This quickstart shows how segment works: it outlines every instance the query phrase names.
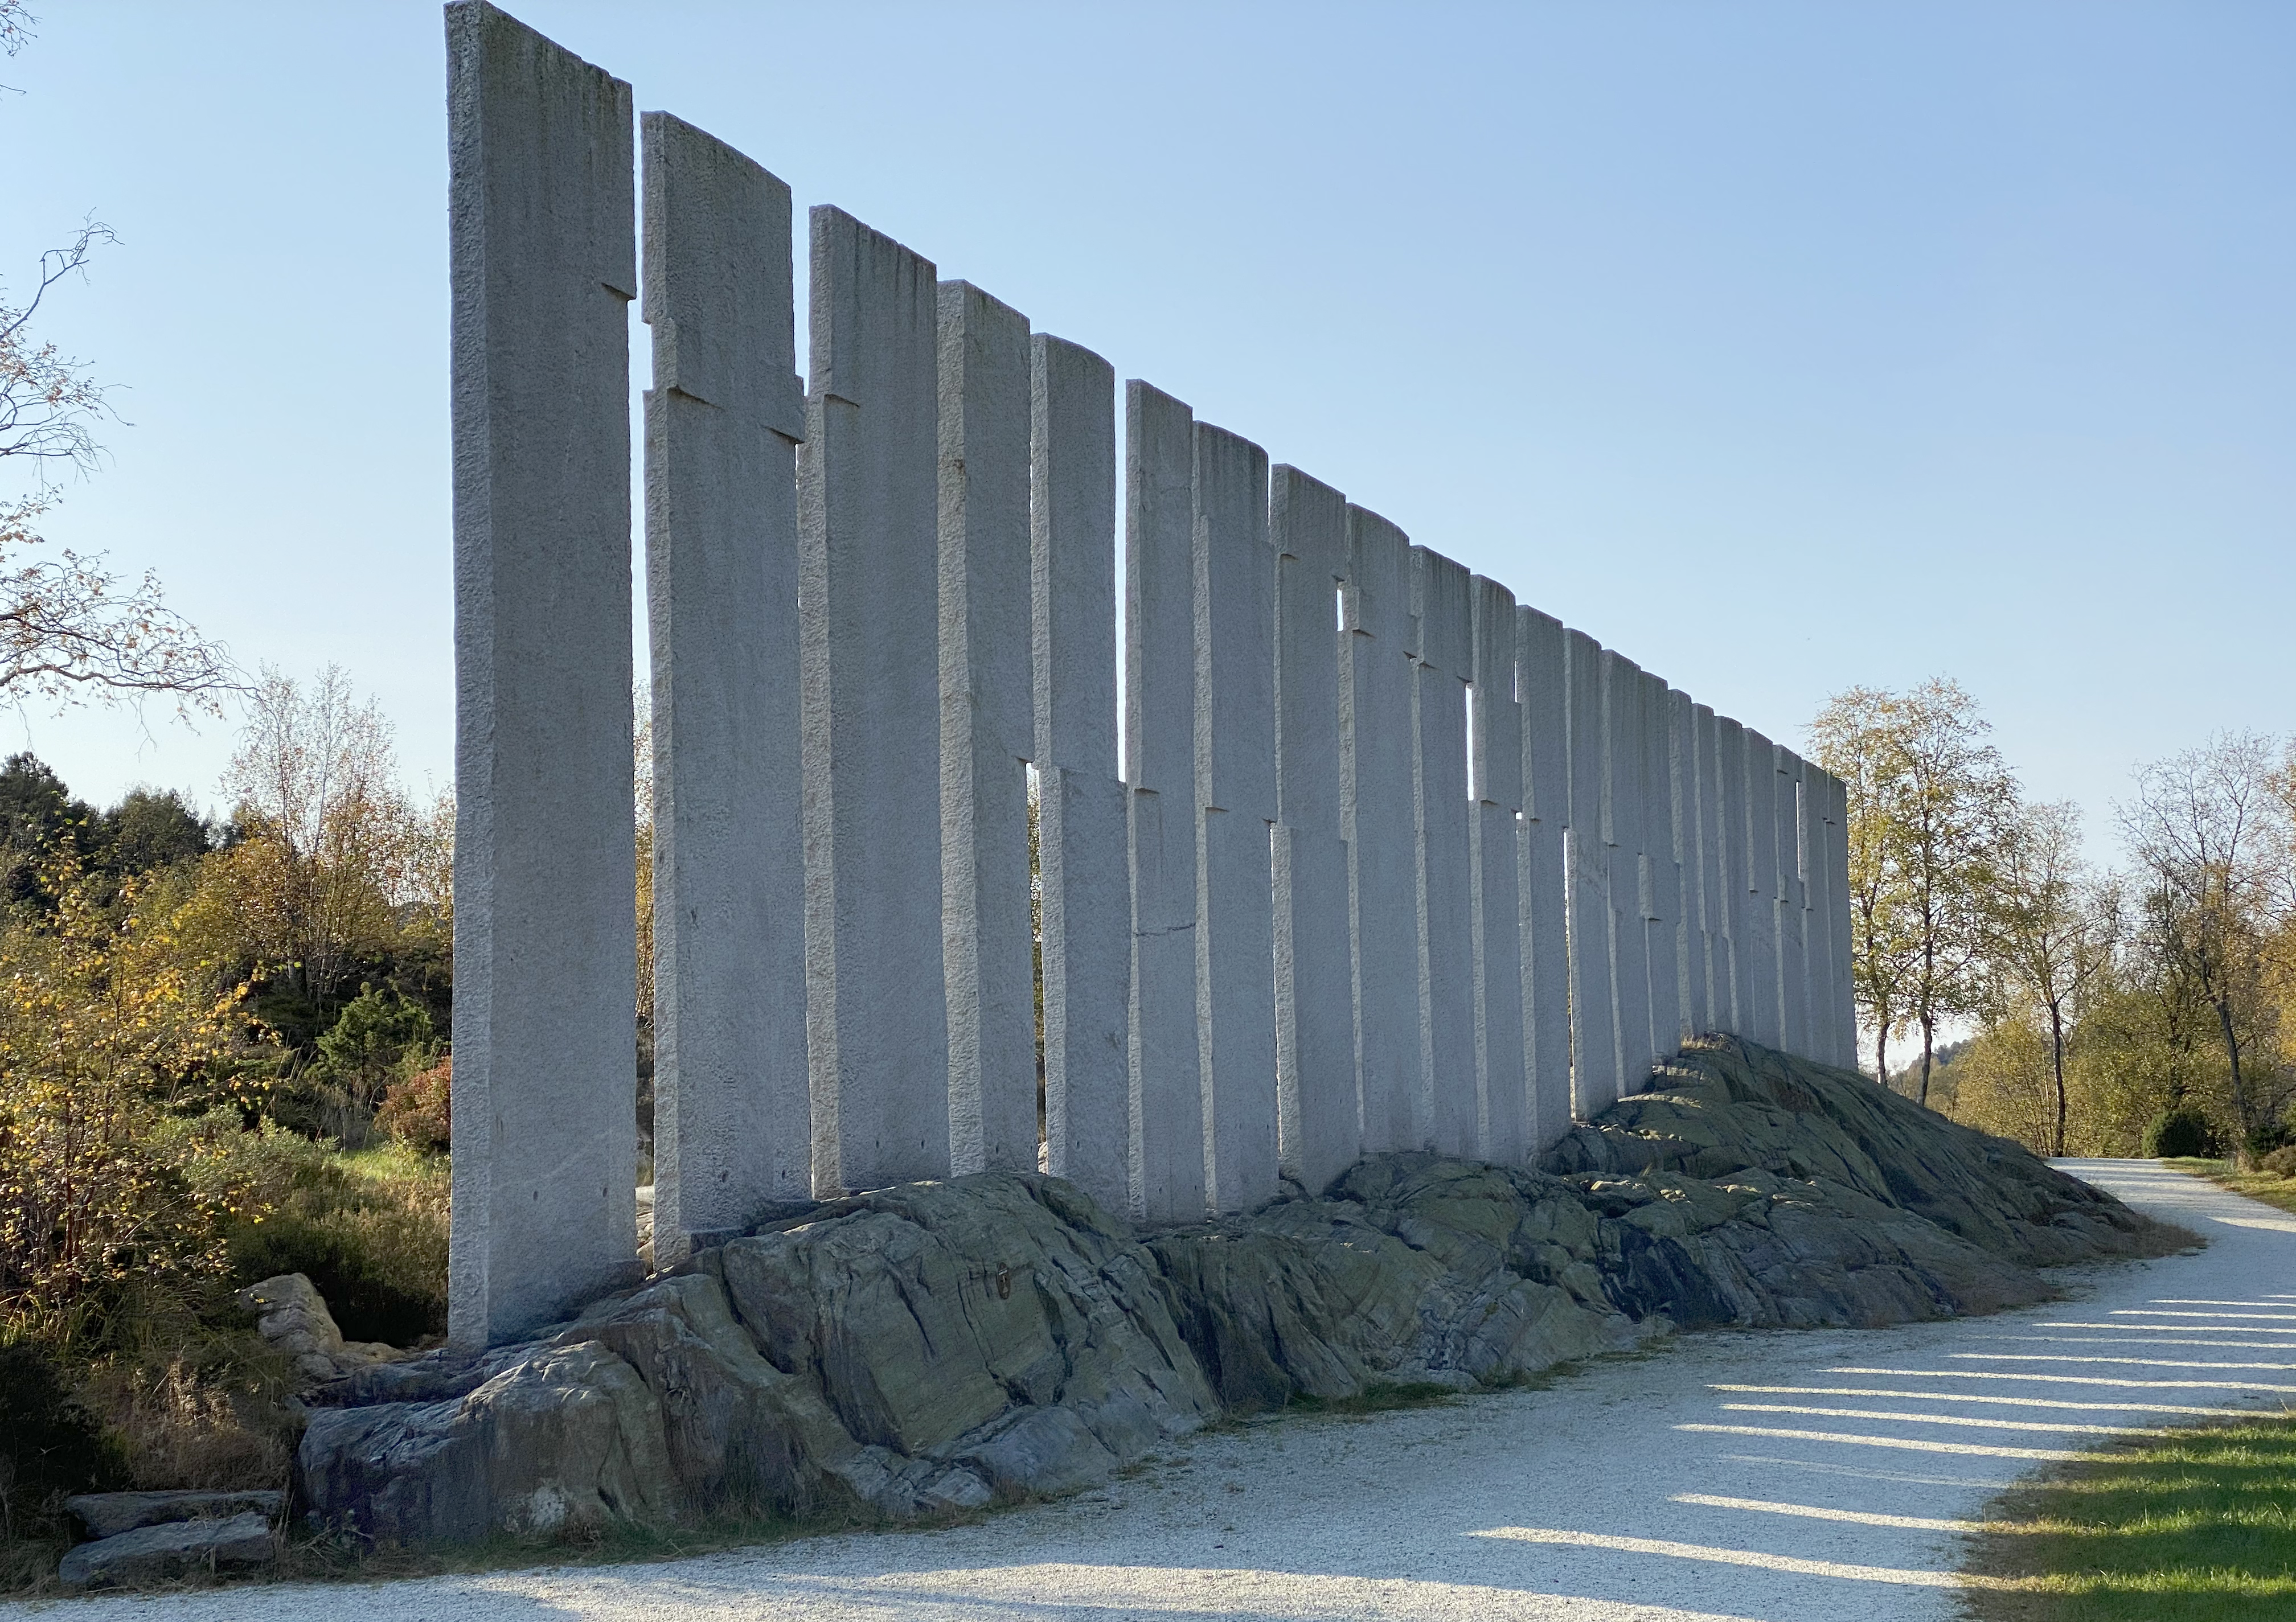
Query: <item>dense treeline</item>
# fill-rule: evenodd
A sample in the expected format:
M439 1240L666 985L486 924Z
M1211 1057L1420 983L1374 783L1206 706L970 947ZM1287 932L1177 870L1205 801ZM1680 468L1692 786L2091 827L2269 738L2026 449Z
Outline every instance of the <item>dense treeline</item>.
M2075 806L2030 801L1992 744L1973 699L1942 679L1903 693L1857 688L1831 700L1811 728L1816 758L1850 785L1850 894L1857 997L1873 1073L1946 1112L2051 1154L2224 1153L2251 1159L2296 1142L2296 741L2233 733L2139 769L2115 814L2125 859L2116 870L2088 861ZM1917 1038L1919 1057L1893 1068L1891 1049ZM1966 1033L1948 1049L1937 1045L1941 1030Z

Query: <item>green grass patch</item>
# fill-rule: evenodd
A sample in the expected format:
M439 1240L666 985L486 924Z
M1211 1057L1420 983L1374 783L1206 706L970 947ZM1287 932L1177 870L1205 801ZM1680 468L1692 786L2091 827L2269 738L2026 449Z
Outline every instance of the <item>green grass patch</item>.
M1973 1585L1964 1597L1970 1615L1985 1622L2281 1622L2296 1615L2296 1414L2182 1430L2171 1438L2127 1442L2054 1469L1993 1501L1964 1569Z
M2267 1171L2243 1172L2226 1159L2169 1159L2163 1164L2205 1178L2222 1186L2296 1215L2296 1178Z

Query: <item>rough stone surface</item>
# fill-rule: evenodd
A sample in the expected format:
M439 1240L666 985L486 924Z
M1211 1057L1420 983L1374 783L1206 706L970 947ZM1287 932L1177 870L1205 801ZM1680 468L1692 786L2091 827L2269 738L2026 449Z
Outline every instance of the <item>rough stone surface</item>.
M2038 1266L2175 1249L2185 1239L2008 1144L1956 1126L1855 1076L1724 1037L1701 1039L1658 1068L1652 1086L1566 1135L1537 1171L1406 1151L1359 1160L1325 1194L1139 1235L1058 1177L1006 1171L906 1185L825 1203L699 1255L685 1271L603 1302L530 1347L388 1371L407 1400L317 1412L299 1454L299 1494L316 1517L388 1542L668 1521L731 1509L798 1517L854 1512L903 1520L1078 1489L1219 1417L1422 1384L1459 1389L1513 1383L1562 1362L1700 1326L1870 1326L2034 1304L2054 1293ZM326 1395L382 1384L379 1369Z
M149 1525L74 1547L62 1560L57 1575L65 1589L79 1589L105 1585L151 1583L224 1567L243 1567L266 1563L275 1559L275 1550L269 1521L263 1513L247 1511L224 1519L201 1519Z
M448 6L455 714L454 1191L448 1323L454 1341L473 1347L514 1340L634 1274L636 1126L631 1098L635 943L627 302L637 294L631 89L488 4Z
M359 1370L399 1360L406 1354L384 1343L346 1342L319 1292L304 1274L290 1274L258 1282L236 1292L235 1299L242 1308L257 1315L257 1332L269 1345L291 1358L299 1383L307 1386L330 1381Z
M941 820L939 550L938 285L932 263L839 209L812 209L807 438L799 455L800 624L806 844L806 954L814 1192L824 1195L946 1174L950 1165L947 1025L943 961Z
M92 1538L108 1538L143 1527L183 1520L226 1519L251 1511L269 1518L283 1508L284 1494L273 1488L234 1491L155 1491L104 1493L75 1495L65 1500L65 1508Z
M644 114L644 314L652 332L652 387L645 396L646 577L652 694L655 1163L659 1201L639 1216L660 1258L682 1256L696 1236L741 1230L768 1204L812 1195L803 944L803 853L794 450L804 431L802 390L795 374L790 194L787 185L724 143L663 112Z

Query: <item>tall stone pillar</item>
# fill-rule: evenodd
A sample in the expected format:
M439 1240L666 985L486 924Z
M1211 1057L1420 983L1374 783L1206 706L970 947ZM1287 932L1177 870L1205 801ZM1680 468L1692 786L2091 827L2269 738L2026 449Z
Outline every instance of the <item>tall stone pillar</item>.
M1215 1211L1241 1211L1275 1196L1278 1180L1272 844L1276 811L1275 755L1275 559L1267 536L1268 463L1261 448L1226 430L1198 423L1194 448L1195 770L1199 822L1196 924L1197 1001L1208 1193Z
M954 280L937 287L939 632L942 930L948 1045L948 1107L951 1171L1037 1170L1035 947L1029 843L1028 767L1036 752L1031 637L1030 444L1032 414L1030 337L1027 318L968 283Z
M1791 750L1776 745L1775 753L1777 775L1776 828L1781 1004L1781 1044L1786 1051L1815 1058L1808 1022L1808 992L1805 926L1807 896L1802 852L1802 762Z
M1518 815L1522 802L1522 721L1516 695L1517 610L1513 594L1495 581L1478 575L1471 578L1471 651L1469 876L1479 1155L1496 1164L1521 1164L1533 1151L1533 1120L1526 1072Z
M1621 1095L1644 1091L1658 1050L1653 1036L1650 971L1648 889L1644 859L1646 793L1644 778L1646 687L1640 667L1613 651L1603 654L1604 738L1603 829L1611 864L1611 907L1613 917L1613 992L1619 1036L1618 1085Z
M1349 647L1342 665L1341 826L1349 854L1349 931L1354 988L1357 1077L1365 1153L1421 1149L1428 1134L1422 1114L1416 897L1417 811L1413 725L1410 543L1399 528L1353 504L1349 509L1349 562L1342 602Z
M1073 1181L1111 1212L1130 1209L1128 1004L1132 937L1125 787L1116 775L1115 547L1116 449L1112 369L1097 354L1039 333L1032 344L1032 645L1039 794L1038 861L1042 889L1046 1126L1048 1170Z
M1777 776L1773 742L1749 727L1743 731L1746 817L1742 837L1747 855L1748 934L1742 957L1751 994L1746 1036L1766 1045L1779 1046L1783 1039L1775 845Z
M1604 828L1607 786L1603 649L1583 632L1564 631L1569 820L1566 843L1573 1117L1588 1120L1620 1096L1620 1031L1614 986L1615 930L1611 905L1611 856Z
M512 1339L636 1274L634 823L627 303L636 292L630 88L486 4L447 6L456 712L455 1162L449 1292L450 1339L468 1348Z
M1669 690L1668 699L1680 914L1678 970L1685 1037L1711 1029L1703 885L1704 854L1703 849L1700 733L1695 702L1681 690Z
M1825 819L1828 776L1816 765L1804 761L1800 809L1804 875L1804 943L1808 1055L1823 1063L1838 1064L1832 1011L1829 884Z
M1417 807L1417 922L1422 1090L1429 1149L1461 1157L1476 1153L1477 1104L1474 1078L1473 975L1465 714L1467 684L1472 676L1472 610L1469 572L1462 565L1422 545L1412 548L1414 654L1413 727Z
M1714 712L1710 706L1693 703L1690 708L1689 730L1693 779L1692 802L1695 815L1697 937L1697 1029L1702 1033L1728 1028L1730 1000L1728 946L1721 896L1720 805Z
M1193 418L1189 407L1138 381L1126 384L1126 749L1132 924L1128 1075L1132 1210L1139 1220L1195 1221L1206 1213L1205 1146L1196 999L1197 832L1194 732Z
M1746 777L1747 749L1742 726L1732 717L1718 716L1715 722L1715 750L1718 820L1716 849L1719 892L1718 914L1722 921L1727 986L1718 975L1717 1021L1727 1032L1751 1038L1755 1002L1751 984L1751 915Z
M1359 1157L1361 1132L1355 1070L1347 847L1341 837L1341 668L1347 634L1339 628L1334 602L1348 566L1348 512L1343 496L1290 466L1277 466L1271 472L1268 527L1276 561L1275 697L1277 823L1275 832L1275 976L1280 1162L1283 1173L1317 1194Z
M824 1195L950 1173L947 1007L943 979L939 681L937 289L932 264L837 209L823 206L812 210L808 435L800 455L800 643L804 715L808 1014L816 1192Z
M1847 846L1849 810L1845 781L1829 774L1827 808L1827 864L1830 894L1829 912L1833 919L1829 955L1837 1063L1855 1070L1858 1061L1858 1040Z
M645 397L646 570L652 657L655 987L655 1259L667 1265L709 1239L746 1227L764 1208L811 1197L803 925L804 888L799 692L795 450L805 431L802 389L794 368L790 190L734 150L663 112L644 114L645 317L652 331L653 387Z
M1654 1062L1673 1055L1685 1035L1682 993L1681 881L1675 815L1671 709L1666 681L1652 672L1641 672L1643 693L1644 793L1642 846L1644 859L1645 936L1651 1049Z
M1520 932L1527 1080L1531 1101L1530 1148L1539 1153L1567 1132L1571 1125L1570 987L1564 849L1569 799L1563 629L1559 621L1531 608L1518 607L1517 689L1522 728L1523 804L1518 850L1518 889L1522 918Z

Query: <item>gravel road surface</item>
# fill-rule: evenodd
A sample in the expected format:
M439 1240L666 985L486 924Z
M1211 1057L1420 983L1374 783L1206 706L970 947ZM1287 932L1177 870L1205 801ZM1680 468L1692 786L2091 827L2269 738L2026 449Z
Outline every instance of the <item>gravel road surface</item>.
M1100 1492L939 1530L824 1536L660 1564L514 1571L355 1586L249 1586L148 1599L93 1598L41 1608L68 1622L268 1622L309 1618L404 1622L1109 1622L1122 1618L1537 1618L1540 1622L1944 1622L1954 1616L1958 1535L1992 1494L2026 1470L2120 1433L2281 1404L2296 1395L2296 1219L2148 1161L2062 1161L2066 1168L2210 1240L2200 1254L2070 1272L2075 1302L1983 1318L1879 1331L1698 1334L1530 1389L1365 1417L1289 1417L1198 1438Z

